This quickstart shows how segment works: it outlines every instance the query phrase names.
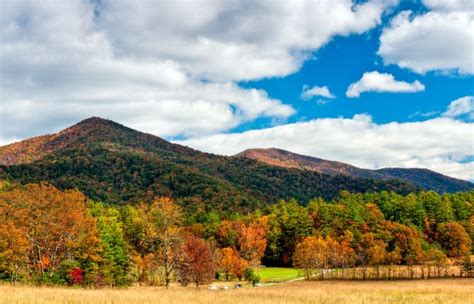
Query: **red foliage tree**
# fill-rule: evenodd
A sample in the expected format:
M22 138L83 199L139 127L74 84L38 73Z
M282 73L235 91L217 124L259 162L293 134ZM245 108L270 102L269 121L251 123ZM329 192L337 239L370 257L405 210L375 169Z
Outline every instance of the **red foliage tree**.
M72 284L82 284L83 280L83 276L84 272L81 268L77 267L73 268L72 268L70 272L70 276L71 278Z
M182 285L186 285L193 282L198 288L200 285L212 282L215 273L215 269L212 257L211 249L209 243L200 238L193 235L188 235L183 246L182 257L177 268L177 273L179 280Z

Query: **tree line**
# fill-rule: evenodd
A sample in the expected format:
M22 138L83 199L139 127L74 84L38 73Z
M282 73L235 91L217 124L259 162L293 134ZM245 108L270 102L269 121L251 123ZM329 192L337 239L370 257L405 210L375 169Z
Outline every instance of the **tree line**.
M408 270L409 277L416 277L415 267L423 272L423 277L446 275L445 265L448 258L469 267L466 257L471 253L474 236L474 192L469 192L440 195L434 192L423 192L401 195L391 192L356 194L343 191L331 202L317 197L304 206L294 200L284 201L246 214L224 213L204 208L189 210L166 197L157 197L152 202L116 205L91 200L78 190L60 190L49 184L13 185L4 180L0 184L0 279L35 284L57 284L91 286L123 286L134 284L169 286L170 282L175 281L183 285L194 284L198 286L216 280L247 280L257 282L258 278L253 269L262 263L269 266L293 266L303 269L308 279L316 277L359 278L396 278L402 268Z

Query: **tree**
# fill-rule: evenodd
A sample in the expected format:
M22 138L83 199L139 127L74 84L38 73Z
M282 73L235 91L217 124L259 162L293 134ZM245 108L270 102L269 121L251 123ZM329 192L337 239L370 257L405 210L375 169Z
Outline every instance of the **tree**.
M345 231L344 235L341 238L338 244L336 251L337 253L335 257L337 262L335 265L342 268L342 275L345 279L345 269L354 265L355 259L355 252L351 245L354 240L353 234L349 231Z
M220 223L220 224L216 231L216 240L218 244L221 248L231 247L237 250L239 239L239 232L245 229L244 224L241 220L237 221L225 220Z
M439 242L444 249L446 250L448 257L455 258L459 258L463 256L470 251L471 241L463 226L456 222L451 221L447 223L443 223L438 226L439 238Z
M12 282L15 283L18 279L18 273L22 266L26 264L28 260L28 251L31 249L26 238L19 229L17 229L12 221L4 221L0 223L0 273L4 272L8 274Z
M470 277L474 276L474 264L471 259L470 252L466 253L461 261L460 266L461 264L461 276L463 272L465 277Z
M294 252L296 243L312 233L313 229L313 221L309 214L307 209L300 205L294 200L288 202L282 201L276 205L272 206L271 212L269 216L269 231L267 234L267 238L268 244L266 254L267 259L266 260L267 264L286 265L291 264L291 260Z
M261 279L259 275L255 272L255 270L251 268L247 268L244 275L244 278L254 286L258 283L259 283Z
M170 278L172 273L178 264L180 259L181 249L183 242L183 237L181 228L182 222L182 215L181 210L170 198L158 198L151 204L146 213L149 217L148 222L152 224L148 227L147 233L151 238L152 245L156 246L156 257L163 268L166 289L168 288L170 283Z
M387 257L386 261L388 265L388 279L390 280L392 276L392 266L395 265L399 265L401 261L402 257L401 256L400 250L397 246L395 249L388 253L387 252Z
M61 191L52 186L45 184L29 184L21 187L15 187L8 191L0 193L0 200L1 220L14 222L17 229L29 243L28 264L35 273L39 272L40 280L51 280L56 273L62 261L67 260L86 260L90 258L94 259L97 251L98 243L95 219L91 217L86 208L86 197L78 191L74 190Z
M327 268L331 269L336 268L340 266L340 259L339 254L341 254L341 248L340 243L335 240L334 240L329 236L327 236L325 240L326 242L327 250L326 248L327 260ZM333 277L333 271L329 271L329 276Z
M210 244L202 239L192 235L188 235L183 246L183 250L181 259L177 268L177 273L180 283L185 286L192 282L198 287L200 285L212 282L215 273L215 269L211 251Z
M427 260L429 264L427 265L434 265L436 270L435 276L438 277L441 275L441 268L446 264L447 258L445 254L440 250L435 248L432 248L427 251L426 256L426 260ZM430 277L431 273L429 268L428 271L428 277Z
M420 237L417 231L410 227L394 222L388 222L386 229L391 232L391 239L389 243L389 247L393 248L397 248L400 250L401 262L409 265L413 265L419 262L423 257L423 251L420 240Z
M266 241L265 235L268 230L268 219L265 217L246 226L241 227L238 234L239 246L239 252L240 256L248 261L250 265L255 266L259 264L262 257L264 255L267 244L267 239Z
M374 241L370 248L368 249L369 261L369 265L373 266L374 267L376 271L377 279L381 278L380 277L380 266L386 263L387 259L387 250L386 252L387 245L384 241L380 240L376 240L378 241Z
M293 263L295 267L303 268L305 272L306 277L309 281L313 275L315 269L324 269L328 261L328 250L327 242L321 237L307 237L297 244L293 258ZM321 273L321 278L324 278L323 270Z
M245 273L245 271L249 266L249 265L248 261L240 257L236 259L235 258L234 263L232 268L232 272L239 281L241 281Z
M230 247L227 247L220 250L218 256L218 260L217 264L219 268L223 273L224 271L226 281L228 281L232 272L235 261L239 258L237 253L234 249Z
M227 247L220 250L218 256L217 264L220 270L224 272L226 281L228 281L231 275L237 277L240 281L245 273L245 271L248 267L248 262L244 259L240 257L237 251L230 247Z
M102 284L106 284L110 286L124 286L128 284L130 280L128 275L131 262L128 247L129 247L125 240L122 224L120 221L119 212L114 208L104 208L100 211L101 215L98 216L98 227L102 250L100 251L101 260L100 277Z

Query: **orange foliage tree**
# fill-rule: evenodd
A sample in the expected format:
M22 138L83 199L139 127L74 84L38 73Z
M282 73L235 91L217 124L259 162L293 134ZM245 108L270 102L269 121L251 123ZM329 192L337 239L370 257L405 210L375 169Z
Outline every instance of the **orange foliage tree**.
M30 248L29 244L26 238L12 221L2 221L0 224L0 271L5 272L9 274L12 282L15 283L18 279L18 273L22 267L28 262L28 257L27 255Z
M245 272L248 267L248 262L244 259L240 257L237 251L230 247L227 247L220 250L218 255L217 264L219 268L225 275L226 282L228 281L231 274L240 280L241 280Z
M268 217L262 217L257 219L251 223L247 226L243 226L240 230L238 235L239 245L239 253L241 257L248 261L250 265L257 266L264 254L267 245L267 241L265 236L268 229Z
M305 237L302 242L297 243L294 255L293 256L293 262L294 266L304 269L307 279L309 279L313 276L315 269L325 269L328 261L328 245L325 239L321 237ZM323 278L323 271L321 271L321 278Z
M5 192L0 192L0 200L1 220L5 222L13 222L20 233L19 240L27 239L28 245L28 262L32 269L43 275L48 272L51 277L63 260L88 259L96 259L97 245L98 241L95 220L88 213L86 207L86 198L81 192L74 190L61 191L52 186L45 184L30 184L23 187L17 187Z
M439 236L439 241L442 247L446 250L448 257L455 258L461 258L470 251L471 241L463 226L456 222L450 222L446 223L443 223L438 226Z

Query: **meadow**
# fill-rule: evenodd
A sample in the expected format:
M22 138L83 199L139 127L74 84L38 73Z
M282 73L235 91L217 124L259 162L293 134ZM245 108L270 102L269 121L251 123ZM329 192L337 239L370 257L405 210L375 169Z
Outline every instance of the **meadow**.
M329 304L344 303L358 304L367 303L405 303L428 304L442 303L465 304L474 303L474 279L432 279L434 280L370 281L304 281L285 283L262 287L209 291L205 286L198 289L190 287L171 286L169 291L162 287L131 287L124 289L97 289L37 287L16 287L5 285L0 286L0 303L11 304L93 304L178 303L193 303L202 304L209 303L235 304L244 303L248 304L311 303L325 303Z
M304 277L303 271L295 268L275 267L262 267L260 268L255 268L256 273L259 275L262 283L268 283L288 281Z

